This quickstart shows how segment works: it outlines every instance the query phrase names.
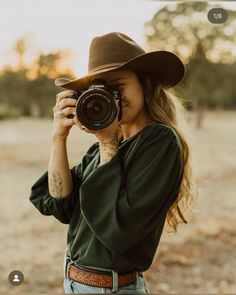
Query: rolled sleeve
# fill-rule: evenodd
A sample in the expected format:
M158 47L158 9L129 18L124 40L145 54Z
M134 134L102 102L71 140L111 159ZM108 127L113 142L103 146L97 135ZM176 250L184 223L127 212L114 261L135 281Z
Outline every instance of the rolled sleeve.
M81 184L81 180L80 165L72 167L71 172L73 184L73 189L71 193L67 196L62 198L55 198L50 195L48 188L48 172L45 172L36 182L32 187L31 190L30 200L37 209L44 215L52 215L56 218L63 223L68 224L72 215L73 211L75 207L79 201L79 189Z
M65 224L69 224L74 211L76 210L76 213L79 217L80 213L80 204L79 200L80 188L85 176L83 175L86 168L98 152L98 143L94 143L89 149L82 159L81 163L75 166L70 170L72 178L73 185L73 189L71 193L67 196L62 198L55 198L50 195L48 185L48 172L45 172L35 183L32 187L31 190L30 200L37 209L44 215L52 215L60 221Z

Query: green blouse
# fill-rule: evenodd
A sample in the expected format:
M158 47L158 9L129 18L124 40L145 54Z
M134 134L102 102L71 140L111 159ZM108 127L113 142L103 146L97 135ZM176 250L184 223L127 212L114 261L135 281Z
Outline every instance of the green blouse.
M162 233L168 209L177 198L182 178L182 154L179 139L174 131L166 125L155 122L148 125L132 137L120 143L118 153L107 163L99 166L100 159L98 142L91 146L80 163L71 169L73 181L73 191L65 198L57 199L50 196L48 189L48 176L47 172L42 175L32 187L30 200L43 215L53 215L63 223L69 224L67 241L72 259L76 264L82 266L112 269L119 272L144 271L150 267Z

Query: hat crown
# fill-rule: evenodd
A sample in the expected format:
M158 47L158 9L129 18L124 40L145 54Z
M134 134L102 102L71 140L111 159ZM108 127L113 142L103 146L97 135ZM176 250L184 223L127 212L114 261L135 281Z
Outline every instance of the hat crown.
M75 80L70 80L70 81L60 78L55 81L56 85L67 89L77 90L78 89L87 89L91 83L91 77L104 73L108 73L112 71L121 71L125 70L134 71L143 71L149 74L156 81L163 83L168 87L172 87L179 83L183 78L185 74L185 69L184 65L177 55L168 51L156 51L147 53L133 40L125 34L117 32L113 32L102 36L98 36L93 39L90 45L88 67L88 74Z
M102 36L95 37L92 41L90 47L89 54L88 73L91 73L97 70L108 68L116 65L125 63L134 58L145 53L145 52L136 42L126 35L122 33L117 32L113 32Z

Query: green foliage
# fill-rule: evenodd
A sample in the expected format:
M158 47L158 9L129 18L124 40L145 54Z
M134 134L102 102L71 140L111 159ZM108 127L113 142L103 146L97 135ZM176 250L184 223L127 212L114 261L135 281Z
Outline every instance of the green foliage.
M26 78L24 70L20 70L16 72L14 72L8 69L9 70L4 71L0 77L0 90L1 88L0 97L0 103L6 106L14 108L21 109L22 110L22 114L24 114L25 110L22 106L25 105L27 109L28 105L28 104L26 96L26 88L28 81ZM3 117L3 110L1 110L2 115ZM10 113L8 112L7 111L6 116Z
M0 88L1 90L0 95L1 117L3 118L12 116L13 114L17 115L20 114L24 116L29 116L48 117L52 115L52 108L55 103L55 97L59 90L54 84L54 78L50 78L46 75L39 75L36 79L32 80L27 79L25 72L19 71L16 72L8 70L8 71L2 73L0 77ZM10 112L10 108L12 111Z
M236 12L227 10L228 18L224 24L213 24L208 21L207 16L208 11L213 7L206 2L182 2L166 6L156 13L150 21L145 24L146 36L146 40L150 50L169 50L179 55L186 65L186 74L181 86L178 90L188 103L189 107L231 108L236 106L236 89L234 86L234 82L236 75L236 56L232 54L232 48L236 49L236 25L235 21Z
M45 54L40 53L36 60L36 64L33 64L31 69L24 68L23 62L18 70L6 69L0 74L0 108L1 106L0 117L4 118L21 115L28 116L47 117L52 116L52 108L55 103L55 97L59 90L54 84L54 81L56 77L60 76L58 69L63 56L62 52L57 52L53 53ZM25 49L22 52L22 46L16 48L18 54L20 55L20 60L23 60L23 53ZM32 67L35 71L33 73L35 77L33 80L28 78L32 72ZM71 74L67 72L68 73L63 73L63 77L72 78ZM20 45L23 44L21 40Z

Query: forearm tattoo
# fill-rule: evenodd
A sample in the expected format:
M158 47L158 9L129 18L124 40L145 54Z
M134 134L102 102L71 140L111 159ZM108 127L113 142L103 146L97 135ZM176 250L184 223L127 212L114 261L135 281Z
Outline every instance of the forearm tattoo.
M100 141L100 152L101 164L107 163L108 162L117 154L119 141L119 130L116 130L112 135L112 137L110 141L108 142Z
M57 172L53 172L55 173L51 173L53 174L49 176L49 181L50 191L53 196L58 198L62 198L62 179L59 173Z

